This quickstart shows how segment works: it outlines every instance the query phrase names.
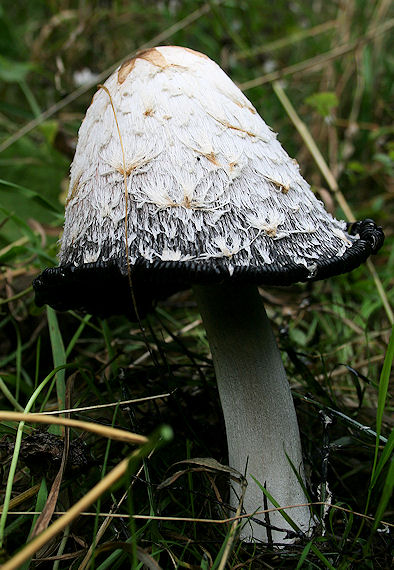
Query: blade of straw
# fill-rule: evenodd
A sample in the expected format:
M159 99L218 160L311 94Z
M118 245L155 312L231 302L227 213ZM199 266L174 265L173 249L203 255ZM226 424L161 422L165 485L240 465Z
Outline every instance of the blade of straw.
M348 220L353 223L356 219L348 203L339 188L337 182L315 142L305 123L301 120L279 81L274 81L272 85L275 93L310 152L333 194ZM394 315L381 281L371 260L368 258L366 264L372 276L379 295L391 326L394 322Z

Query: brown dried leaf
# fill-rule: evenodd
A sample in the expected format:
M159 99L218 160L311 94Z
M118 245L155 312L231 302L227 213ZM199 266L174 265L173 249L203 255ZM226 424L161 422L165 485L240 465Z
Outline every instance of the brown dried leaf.
M32 539L47 528L55 510L68 456L70 441L70 428L65 426L64 433L64 444L62 458L60 467L51 487L46 503L43 510L37 520L31 535ZM77 373L76 372L70 376L67 382L65 398L66 408L71 408L71 394L75 377Z
M220 464L218 461L213 458L194 458L192 459L184 460L174 463L171 467L183 464L199 466L195 468L190 467L184 470L177 471L158 485L158 491L173 484L179 477L192 471L194 472L198 471L220 473L224 473L229 474L232 480L242 485L245 481L244 476L236 470L228 466Z
M186 464L194 464L202 467L206 467L207 469L215 471L229 474L232 479L239 482L243 480L244 476L238 471L232 468L227 465L223 465L213 458L206 457L208 458L195 458L179 461L173 465Z

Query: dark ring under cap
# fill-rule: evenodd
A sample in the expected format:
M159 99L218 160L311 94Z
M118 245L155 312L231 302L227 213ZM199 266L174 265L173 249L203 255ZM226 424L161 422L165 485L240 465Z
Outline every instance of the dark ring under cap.
M176 292L188 288L193 284L208 284L224 282L248 282L260 285L288 285L298 282L323 279L353 270L378 251L384 242L384 234L381 227L376 225L371 218L348 224L348 232L352 235L359 235L359 239L352 244L341 257L321 258L316 261L316 267L312 275L304 265L297 264L288 257L260 266L237 266L234 262L234 270L231 276L227 267L221 264L219 259L200 261L165 261L157 260L152 263L140 257L131 268L131 280L140 318L144 317L156 301L163 299ZM125 259L121 258L105 262L99 261L78 266L66 265L45 269L33 282L37 306L47 304L57 310L76 310L107 317L112 314L125 314L133 321L136 317Z

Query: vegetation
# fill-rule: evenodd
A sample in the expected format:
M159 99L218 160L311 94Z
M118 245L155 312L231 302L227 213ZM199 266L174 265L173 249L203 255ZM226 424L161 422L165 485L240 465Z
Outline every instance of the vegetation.
M49 412L72 409L51 426L2 415L0 447L2 471L0 532L1 558L5 568L166 568L389 568L393 521L388 505L394 482L392 412L389 400L389 378L394 349L391 308L394 253L392 246L393 195L389 185L394 155L391 99L392 70L389 59L389 36L394 23L387 0L314 1L220 0L107 1L33 0L7 3L0 8L0 409L9 412ZM313 512L318 522L315 533L284 549L238 542L236 523L227 519L226 439L207 342L191 292L183 292L160 304L144 323L144 332L121 316L103 320L70 312L62 314L35 307L31 281L44 267L56 264L57 243L61 230L68 173L79 125L96 87L122 59L144 46L176 43L204 52L219 63L241 87L291 155L296 157L316 193L338 217L373 218L385 228L386 244L372 262L349 274L325 281L261 291L278 338L297 408ZM44 542L17 562L11 557L41 529ZM70 510L82 498L82 515ZM132 432L148 437L130 442ZM80 422L67 425L66 417Z

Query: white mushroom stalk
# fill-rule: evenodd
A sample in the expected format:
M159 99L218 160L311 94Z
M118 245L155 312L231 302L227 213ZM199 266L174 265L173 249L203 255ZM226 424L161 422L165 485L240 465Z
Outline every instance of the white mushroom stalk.
M292 464L304 482L303 462L298 425L292 397L279 351L257 288L253 285L214 285L210 286L195 286L194 291L207 333L214 364L220 399L225 421L230 466L245 474L248 482L243 505L247 514L264 509L264 495L255 478L282 507L307 503L302 487L292 468ZM273 542L290 543L295 539L287 539L287 530L293 530L279 512L269 512L269 523L283 531L271 530ZM310 508L304 506L290 509L286 512L303 532L308 532L311 526ZM241 537L246 540L267 541L267 529L256 522L249 522L242 528ZM231 502L235 509L240 501L236 493L232 491ZM266 514L257 514L255 518L267 523ZM268 501L268 509L274 506Z

